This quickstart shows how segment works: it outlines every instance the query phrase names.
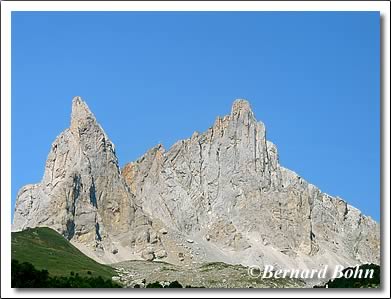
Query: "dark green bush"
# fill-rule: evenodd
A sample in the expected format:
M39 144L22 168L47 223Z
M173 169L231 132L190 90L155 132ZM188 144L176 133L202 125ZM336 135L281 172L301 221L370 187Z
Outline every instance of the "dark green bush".
M43 271L36 270L32 264L24 262L25 263L20 263L16 260L12 260L11 265L11 286L14 288L40 288L45 287L48 283L49 279L49 275L47 270L41 270Z
M343 277L334 279L335 280L329 280L325 285L315 286L313 288L326 288L326 284L328 288L378 288L380 285L380 266L373 264L364 264L358 268L362 270L364 274L367 269L373 269L374 274L372 278L367 277L367 278L361 277L363 278L353 278L355 277L347 278ZM348 267L341 272L345 274L347 270L352 269L356 269L352 267Z
M168 286L165 286L165 288L183 288L183 286L177 281L173 281L175 282L171 282Z
M164 286L164 288L183 288L183 286L177 281L172 281L174 282L170 282L169 285ZM160 283L156 281L157 282L147 284L146 287L147 288L163 288L163 287Z
M156 281L157 282L147 284L146 287L147 288L163 288L163 287L160 283Z
M14 288L120 288L121 286L113 282L109 279L105 280L101 277L85 277L81 276L77 273L75 274L71 271L71 276L67 277L61 276L57 276L51 277L47 270L36 270L33 265L27 262L21 263L13 259L11 265L11 286Z

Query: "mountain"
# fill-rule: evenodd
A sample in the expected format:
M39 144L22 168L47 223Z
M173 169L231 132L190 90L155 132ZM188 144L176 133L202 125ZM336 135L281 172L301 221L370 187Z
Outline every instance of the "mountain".
M14 217L14 230L22 230L28 227L46 226L54 229L64 236L84 252L93 252L92 256L97 259L101 258L108 262L106 252L117 253L121 257L121 248L126 247L127 255L133 256L148 255L151 247L155 250L159 249L161 245L152 227L152 223L140 207L135 204L134 197L128 188L120 172L114 146L98 123L86 104L80 97L74 97L72 105L71 126L60 134L53 143L46 162L44 175L42 181L38 184L24 186L18 193Z
M280 165L276 146L266 139L266 130L263 123L257 121L248 102L244 100L235 100L230 115L217 118L213 126L202 134L196 132L188 139L179 141L166 151L161 144L154 147L138 160L130 163L120 171L114 147L84 102L77 96L73 101L71 126L60 135L53 144L46 163L45 174L40 184L23 186L18 195L14 220L14 229L21 230L28 227L45 226L51 227L66 237L81 250L97 260L105 262L117 262L132 259L161 260L176 264L192 264L204 262L221 262L246 265L273 265L277 268L316 268L326 264L349 266L359 263L380 263L380 229L379 224L342 200L324 193L294 172Z
M266 132L264 124L256 120L248 102L244 100L236 100L233 105L231 114L222 118L218 117L212 127L203 134L195 133L191 138L179 141L167 151L160 145L152 149L136 162L130 163L124 167L123 174L136 199L146 212L154 218L161 219L167 227L174 228L213 251L213 246L219 249L219 260L230 263L261 264L276 264L282 266L299 267L303 265L314 267L324 264L351 264L367 262L379 262L380 238L378 224L344 201L327 195L292 171L279 165L277 147L266 139Z

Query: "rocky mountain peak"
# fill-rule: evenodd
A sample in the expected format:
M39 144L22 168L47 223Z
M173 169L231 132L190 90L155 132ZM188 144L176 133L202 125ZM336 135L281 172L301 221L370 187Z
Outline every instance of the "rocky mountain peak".
M90 110L87 104L82 99L80 96L77 96L73 98L72 103L71 124L71 129L75 130L78 128L82 129L94 123L96 123L96 119L94 115Z
M256 120L248 101L241 99L236 100L229 115L217 118L213 126L203 133L195 132L190 138L176 142L167 152L160 144L154 147L136 161L129 163L120 172L113 145L100 126L85 102L79 97L74 97L72 104L71 127L59 135L52 145L46 164L44 178L39 184L27 185L20 190L17 200L13 227L18 230L28 227L47 226L54 228L74 243L86 248L93 258L104 257L107 262L138 258L151 260L158 258L171 263L186 263L214 261L248 265L275 265L292 268L301 267L315 268L322 264L341 264L346 266L367 262L378 263L380 258L380 231L377 223L340 199L327 195L292 171L279 165L277 147L266 139L265 126Z
M205 246L205 250L215 252L207 245L216 246L220 249L217 260L232 263L294 265L305 264L312 268L318 263L353 263L358 260L375 261L373 251L378 258L379 233L377 224L361 217L356 213L350 219L345 217L346 211L345 204L325 194L292 171L280 166L277 147L266 139L266 130L264 124L256 120L248 101L239 98L233 103L230 115L217 118L213 126L203 133L194 132L191 138L179 141L163 154L163 159L156 159L156 150L150 151L138 160L125 166L123 174L127 183L146 212L154 218L159 219L168 227L174 229ZM360 223L368 223L360 228L351 226L354 217ZM364 251L364 247L373 249Z
M265 144L266 140L262 140L265 138L265 127L263 123L257 121L254 114L248 101L244 99L238 99L233 102L231 110L231 114L223 118L219 126L228 127L229 134L233 134L233 138L249 138L257 143L261 142L263 144L257 144L260 145Z
M14 219L14 230L21 230L28 227L47 226L53 228L77 246L89 253L93 258L102 259L108 261L116 258L111 252L122 252L122 254L132 254L136 257L141 255L143 250L162 249L158 237L153 240L153 245L150 244L150 234L156 234L151 227L151 220L146 216L141 207L135 206L134 197L121 174L118 165L118 160L112 143L84 101L79 97L75 97L72 102L72 111L70 128L63 131L53 143L46 162L44 176L40 183L23 187L18 195ZM121 238L127 241L117 245L114 240Z
M78 118L86 117L92 115L92 113L89 108L86 102L79 96L75 96L72 101L72 117L80 117Z
M243 99L236 99L233 103L231 110L231 115L233 118L242 116L249 115L252 117L254 117L253 112L251 108L250 104L247 100Z
M251 111L251 107L249 102L245 99L237 99L233 102L232 107L232 114L238 113L240 111Z

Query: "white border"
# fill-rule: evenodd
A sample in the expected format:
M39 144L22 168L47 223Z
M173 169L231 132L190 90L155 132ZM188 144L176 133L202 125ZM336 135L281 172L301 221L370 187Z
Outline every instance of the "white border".
M5 2L6 8L15 11L55 11L59 10L76 11L170 11L266 11L317 11L321 10L334 11L343 11L347 10L358 11L387 11L387 3L376 1L358 1L354 3L351 1L329 1L325 2L309 1L207 1L131 1L127 2L123 1L101 1L92 3L89 1L62 1L58 2L52 1L19 1L15 2Z
M190 296L209 297L256 297L260 296L277 297L307 298L316 297L347 297L360 298L369 296L374 297L390 297L389 277L390 231L390 189L389 185L390 173L390 95L389 91L390 67L390 7L388 2L363 1L359 2L347 1L329 1L321 2L299 1L286 1L282 2L272 1L259 2L239 1L231 2L217 1L203 2L155 1L147 2L143 1L131 2L92 2L82 1L66 2L24 1L22 2L1 2L1 128L1 245L1 297L11 298L18 297L42 298L51 297L66 297L70 298L83 297L93 297L97 298L108 297L126 298L130 296L145 297L155 296L173 298ZM383 101L384 118L383 123L383 162L382 167L384 167L382 213L381 217L382 225L382 274L384 278L382 291L358 290L340 291L320 289L316 292L304 290L253 290L249 291L231 290L210 290L186 292L161 291L157 292L122 290L118 292L106 292L101 290L45 291L20 291L10 288L10 272L11 244L10 236L11 224L11 98L11 11L62 11L72 11L206 11L380 11L383 19L382 35Z

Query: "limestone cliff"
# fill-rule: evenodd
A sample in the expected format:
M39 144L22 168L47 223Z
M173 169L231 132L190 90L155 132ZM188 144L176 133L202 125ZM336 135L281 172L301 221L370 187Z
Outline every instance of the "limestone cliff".
M158 240L151 240L151 235L155 235L151 226L151 221L135 203L133 194L128 189L120 172L114 146L98 123L86 104L79 97L75 97L73 101L70 127L60 134L53 143L46 162L44 175L42 181L38 184L25 186L18 193L14 218L14 229L21 230L28 227L47 226L55 229L77 245L88 251L93 252L92 256L102 257L108 252L118 254L118 247L125 247L137 257L152 243L155 248L160 246Z
M219 248L220 260L227 262L254 264L270 264L298 266L303 265L315 267L321 264L352 264L366 262L379 263L380 251L379 225L369 217L365 216L342 200L323 193L316 187L308 183L298 175L280 165L276 146L266 140L266 131L263 123L257 122L248 102L244 100L236 100L233 105L231 114L222 118L218 117L212 127L203 134L194 133L191 138L179 141L167 151L160 145L152 149L136 162L130 163L124 167L123 174L138 202L151 217L161 219L167 227L172 227L206 246Z
M14 229L21 230L28 227L47 226L55 229L90 256L100 261L109 262L140 258L148 260L158 259L173 263L189 264L208 261L219 261L249 265L271 264L278 267L315 268L326 264L350 266L359 263L380 263L380 233L379 224L342 200L325 194L292 171L280 166L276 146L267 140L264 124L257 121L248 102L244 100L235 100L230 114L222 118L218 117L212 127L202 134L196 132L188 139L179 141L166 151L162 145L157 145L138 160L128 164L120 171L113 145L87 106L80 98L76 97L73 101L70 127L58 136L52 145L46 164L43 179L39 184L23 186L18 195L14 219Z

